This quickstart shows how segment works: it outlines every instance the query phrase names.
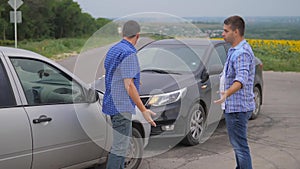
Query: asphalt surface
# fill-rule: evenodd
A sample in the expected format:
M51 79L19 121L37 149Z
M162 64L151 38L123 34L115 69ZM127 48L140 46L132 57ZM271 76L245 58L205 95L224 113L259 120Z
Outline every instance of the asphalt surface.
M261 113L258 118L249 122L248 135L252 158L253 168L258 169L300 169L300 107L300 100L299 96L300 92L300 73L293 73L271 72L263 72L264 80L263 103ZM156 168L163 169L194 169L198 168L205 169L231 169L235 168L235 163L234 154L228 139L224 120L221 121L214 133L206 142L195 146L186 146L179 144L162 154L156 154L154 157L148 155L156 149L157 144L150 141L150 145L144 150L148 157L143 159L140 169L152 169ZM71 71L74 71L74 66L79 59L75 56L62 61L57 61ZM102 60L103 50L98 51L94 51L94 55L100 57L95 60ZM84 78L84 74L80 75Z
M56 61L72 72L82 80L88 84L93 82L100 77L105 74L104 67L104 57L107 52L109 49L113 44L101 47L92 49L84 52L82 52L78 55L69 57L66 59ZM142 47L146 44L151 42L153 40L149 38L140 38L138 42L135 47L138 49Z

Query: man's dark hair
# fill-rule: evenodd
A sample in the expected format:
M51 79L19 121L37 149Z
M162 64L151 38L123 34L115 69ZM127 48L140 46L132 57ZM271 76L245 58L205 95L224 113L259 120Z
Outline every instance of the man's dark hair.
M224 22L225 25L230 25L231 29L234 30L238 29L240 33L241 36L244 36L245 28L245 23L242 17L238 16L230 16L232 17L228 17Z
M137 22L133 20L131 20L127 21L123 26L123 28L122 32L124 37L128 37L131 38L138 34L140 31L140 26Z

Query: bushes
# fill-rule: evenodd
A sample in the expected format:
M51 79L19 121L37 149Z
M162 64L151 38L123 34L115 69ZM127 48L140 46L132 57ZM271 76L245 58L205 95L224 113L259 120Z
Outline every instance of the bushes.
M15 41L11 40L0 40L0 46L13 46L15 43Z
M55 60L62 59L70 55L73 55L79 53L81 49L84 45L87 39L83 38L65 38L61 39L57 39L49 40L51 39L45 40L32 42L30 41L23 41L19 43L18 47L21 48L33 51L47 57Z

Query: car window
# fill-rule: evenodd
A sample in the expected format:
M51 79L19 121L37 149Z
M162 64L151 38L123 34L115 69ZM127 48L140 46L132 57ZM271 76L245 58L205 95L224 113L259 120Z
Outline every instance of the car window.
M23 88L27 101L29 105L51 104L66 103L71 103L84 102L85 100L84 93L82 88L77 82L72 80L72 78L67 75L60 70L47 63L38 60L34 60L21 58L12 58L11 60L16 71Z
M0 98L0 108L7 107L15 106L16 104L15 96L14 96L11 85L6 72L3 64L1 58L0 60L0 87L1 91Z
M227 56L227 52L224 47L223 45L220 45L215 47L216 51L217 52L222 63L224 65L226 61Z
M218 65L223 64L221 58L220 60L220 56L217 50L217 48L214 48L211 53L209 57L208 66Z
M201 58L204 53L206 49L205 48L197 47L189 47L185 45L162 45L158 46L153 46L145 48L144 48L138 52L138 56L141 68L141 70L148 69L157 69L170 71L177 72L189 72L197 70L199 66L202 62L201 63Z

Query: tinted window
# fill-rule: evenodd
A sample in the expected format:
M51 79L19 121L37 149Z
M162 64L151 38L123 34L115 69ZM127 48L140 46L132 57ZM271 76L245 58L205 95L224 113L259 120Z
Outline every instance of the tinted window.
M209 66L218 65L222 64L222 62L219 55L218 51L215 49L213 50L212 51L210 57L209 55L209 60L208 64Z
M202 62L201 61L202 58L207 48L206 46L196 46L176 45L162 45L158 46L152 46L144 48L140 51L138 52L138 56L141 68L141 70L148 69L157 69L176 72L189 72L197 70Z
M220 45L215 48L218 54L223 65L225 64L227 56L227 52L224 47L223 45Z
M50 65L46 63L36 60L13 58L11 60L13 64L21 82L28 104L31 105L48 104L81 102L85 101L84 93L83 92L82 87L68 76L61 71Z
M10 82L7 75L1 60L0 58L0 87L1 91L0 98L0 108L14 106L16 105L15 97L12 90L10 83Z

